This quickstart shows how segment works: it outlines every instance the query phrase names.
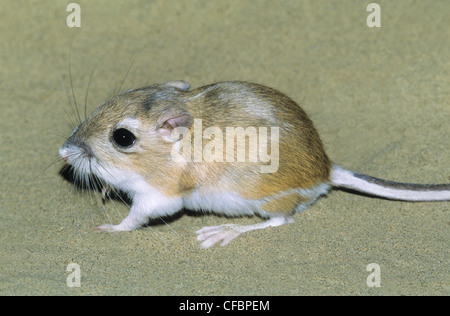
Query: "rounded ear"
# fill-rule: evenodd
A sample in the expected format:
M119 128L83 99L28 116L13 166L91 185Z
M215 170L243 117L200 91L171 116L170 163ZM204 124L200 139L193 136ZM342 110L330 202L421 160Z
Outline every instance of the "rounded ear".
M178 81L171 81L164 84L173 87L174 87L183 91L188 91L190 88L190 84L187 82L180 80L176 80Z
M160 134L163 139L169 142L175 142L183 138L189 131L189 129L192 125L194 121L192 116L189 112L185 112L178 115L170 115L165 117L162 121L158 128Z

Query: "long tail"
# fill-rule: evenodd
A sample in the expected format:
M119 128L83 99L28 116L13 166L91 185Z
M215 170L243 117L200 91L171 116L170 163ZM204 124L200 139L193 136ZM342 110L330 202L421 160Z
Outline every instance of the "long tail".
M393 200L410 201L450 201L450 184L421 184L401 183L384 180L346 170L334 165L331 174L331 185L335 187L349 189L375 196Z

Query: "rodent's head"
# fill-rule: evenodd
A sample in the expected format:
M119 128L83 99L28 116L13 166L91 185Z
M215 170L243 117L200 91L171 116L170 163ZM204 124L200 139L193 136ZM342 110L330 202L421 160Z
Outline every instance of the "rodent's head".
M133 175L150 176L152 172L163 172L171 162L171 150L174 142L181 139L172 137L172 131L177 127L184 127L189 128L193 122L193 116L185 109L181 94L189 89L189 84L182 81L175 81L164 84L160 84L138 89L130 90L111 99L100 107L76 128L60 149L59 154L63 160L72 166L78 175L94 175L111 185L126 191L126 182L132 180Z

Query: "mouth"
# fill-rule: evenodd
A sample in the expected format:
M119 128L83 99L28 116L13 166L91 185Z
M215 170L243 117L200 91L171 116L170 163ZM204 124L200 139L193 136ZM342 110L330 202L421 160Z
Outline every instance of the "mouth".
M70 182L76 186L81 188L99 190L99 186L101 187L104 181L97 177L95 173L95 159L86 150L87 145L83 146L76 144L65 142L58 151L59 156L65 163L65 164L60 171L60 175L66 180Z
M93 160L93 156L90 155L91 151L87 151L85 147L89 147L87 145L79 146L79 144L76 144L65 142L58 151L60 158L69 166L73 169L72 174L77 176L78 178L82 178L84 182L89 181L89 178L92 173Z
M77 191L84 192L88 191L99 192L101 195L103 205L104 204L111 200L125 203L127 205L132 205L132 200L128 194L115 187L108 183L104 180L92 173L84 174L79 172L81 171L72 165L67 163L59 170L59 175L66 181L70 183L74 186Z
M92 174L80 173L80 170L70 164L65 164L59 171L59 175L65 180L73 185L77 189L81 191L91 191L102 192L102 197L107 197L111 195L106 184L103 181Z

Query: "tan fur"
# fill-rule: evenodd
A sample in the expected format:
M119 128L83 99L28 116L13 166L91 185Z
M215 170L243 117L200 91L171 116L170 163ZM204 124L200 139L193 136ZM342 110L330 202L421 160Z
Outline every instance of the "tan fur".
M235 192L244 198L250 200L261 200L291 189L307 189L312 188L320 183L329 181L331 164L324 151L322 143L311 121L302 109L292 100L276 90L259 85L245 82L226 82L211 85L188 91L173 86L157 85L129 91L108 101L88 118L81 126L76 136L83 140L93 151L100 163L111 164L123 170L133 171L143 176L147 183L168 196L182 196L196 190L203 192ZM173 161L171 154L173 144L161 138L158 131L161 127L165 128L164 120L181 114L188 113L194 118L202 119L203 131L208 127L215 126L225 131L227 127L279 127L280 134L279 145L279 167L276 173L259 173L262 162L208 162L193 162L182 164ZM129 149L121 149L114 145L111 139L114 127L126 118L137 119L140 124L139 129L133 131L137 138L136 145ZM298 194L292 193L264 204L263 209L268 212L288 213L306 200Z
M201 117L203 121L203 128L211 126L217 126L223 130L228 126L239 126L245 128L249 126L280 126L280 164L277 173L262 173L258 172L260 165L248 163L217 163L212 170L202 170L210 175L212 183L216 183L219 189L225 187L238 192L247 199L260 199L293 188L311 188L322 182L328 182L331 167L331 163L324 151L322 143L311 121L306 114L293 100L273 89L254 84L242 82L234 82L225 84L219 88L215 88L211 85L186 93L187 107L194 117ZM189 99L205 90L208 91L198 98Z
M274 198L267 202L262 205L263 210L272 213L276 213L284 215L289 216L293 214L293 210L299 205L310 201L310 199L299 194L300 193L293 192L280 197Z

